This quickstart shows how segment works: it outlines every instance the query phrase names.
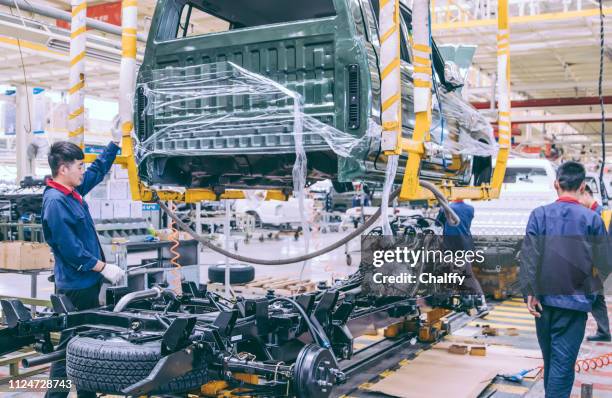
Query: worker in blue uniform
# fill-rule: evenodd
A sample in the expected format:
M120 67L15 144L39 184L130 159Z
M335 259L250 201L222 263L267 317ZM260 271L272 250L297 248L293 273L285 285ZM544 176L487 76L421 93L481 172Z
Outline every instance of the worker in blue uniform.
M610 327L607 307L604 294L597 294L595 299L592 305L592 309L591 313L597 324L597 330L595 334L587 337L587 341L600 342L611 342L611 338ZM581 203L586 207L592 210L601 216L603 208L595 199L592 191L590 187L586 184L584 193L581 198Z
M445 250L459 251L474 251L475 247L471 231L471 224L474 217L474 207L466 203L462 200L455 200L448 205L456 214L459 219L459 224L454 226L449 223L442 207L439 213L437 219L443 226L443 241ZM481 302L480 311L486 311L487 308L482 288L475 276L473 272L471 263L466 262L464 269L465 279L462 288L469 293L481 296Z
M610 270L608 237L602 220L597 214L581 205L580 199L585 189L585 169L579 162L566 162L558 168L555 184L559 199L554 203L536 208L530 215L520 255L520 285L530 313L535 317L536 331L544 362L544 385L546 398L565 398L570 396L574 380L574 367L585 332L587 313L591 311L595 293L602 288L601 280L594 271L594 266L598 269L599 275L605 279Z
M47 186L43 194L42 217L43 234L55 257L54 274L56 293L66 295L79 311L99 307L99 299L101 284L103 278L114 284L124 277L125 273L120 267L105 262L104 256L88 206L83 197L102 181L111 168L117 154L121 137L117 119L113 131L113 139L88 169L84 170L84 154L80 147L73 143L64 141L54 143L49 150L48 159L52 174L52 179L47 181ZM65 361L53 362L50 372L50 379L66 378ZM64 348L72 335L68 333L61 333L59 349ZM66 397L69 392L61 391L48 391L46 397ZM78 397L95 397L96 393L90 392L78 391Z

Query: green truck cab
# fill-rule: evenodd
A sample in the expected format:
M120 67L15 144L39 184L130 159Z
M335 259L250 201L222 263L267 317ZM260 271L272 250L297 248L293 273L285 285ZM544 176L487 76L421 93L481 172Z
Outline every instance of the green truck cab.
M349 156L341 156L315 134L304 135L308 182L329 178L336 184L357 180L379 183L384 180L386 158L380 151L381 82L379 64L378 0L159 0L154 14L143 62L139 71L135 109L136 149L140 177L148 184L170 185L198 188L222 187L227 188L291 188L295 156L293 126L275 122L266 110L259 116L251 116L270 104L256 95L246 102L221 91L218 97L184 97L164 103L152 93L160 92L159 79L173 77L178 91L189 85L197 89L203 75L216 78L226 71L220 65L234 65L277 83L301 96L303 113L333 128L331 133L353 138L357 143ZM473 158L493 155L496 147L491 125L462 98L457 85L449 80L446 65L433 42L433 63L439 86L434 94L434 107L430 146L421 166L420 177L431 180L449 179L460 185L470 183ZM411 10L401 5L401 59L404 137L410 137L414 126L411 51L408 42L411 26ZM174 85L165 85L164 98L172 98ZM293 106L287 101L274 105L274 109ZM401 156L398 181L406 158ZM198 79L183 79L187 75Z

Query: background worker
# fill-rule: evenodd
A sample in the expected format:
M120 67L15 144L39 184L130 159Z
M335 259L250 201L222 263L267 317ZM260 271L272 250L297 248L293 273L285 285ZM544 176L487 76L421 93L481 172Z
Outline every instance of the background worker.
M474 241L471 232L471 224L474 217L474 207L466 203L462 200L455 200L448 205L456 214L460 221L458 225L454 226L449 223L442 207L439 213L437 219L443 226L444 249L455 251L461 250L466 251L475 249ZM462 287L471 294L481 295L482 304L479 309L481 312L487 310L484 294L480 284L474 275L472 265L469 261L464 266L464 270L466 278Z
M47 186L43 194L42 221L44 237L51 248L55 259L54 274L56 293L66 295L78 311L99 307L99 299L102 277L112 283L118 282L126 273L116 265L106 263L88 206L83 197L102 181L111 168L119 148L118 144L121 137L117 124L113 130L113 140L85 172L84 167L84 154L80 147L68 141L56 142L51 146L48 159L52 174L52 179L47 181ZM51 366L50 379L66 378L65 361L57 361ZM64 348L72 334L62 333L58 349ZM69 392L48 391L46 397L66 397ZM78 397L96 397L95 393L79 391Z
M611 337L608 312L604 294L597 294L595 300L592 305L592 309L591 313L597 324L597 330L595 334L587 337L587 340L597 342L597 341L608 342L612 341ZM592 191L590 187L586 184L584 193L581 198L581 203L586 207L596 212L601 218L601 215L603 208L595 199Z
M602 220L597 214L581 205L580 200L585 188L585 168L578 162L567 162L558 167L555 185L559 199L554 203L536 208L530 215L520 255L520 283L529 311L535 318L537 337L543 355L544 367L544 385L546 398L565 398L570 396L574 381L574 366L584 337L587 315L592 310L593 292L601 288L601 281L593 275L593 266L599 267L601 277L607 276L609 268L607 234Z

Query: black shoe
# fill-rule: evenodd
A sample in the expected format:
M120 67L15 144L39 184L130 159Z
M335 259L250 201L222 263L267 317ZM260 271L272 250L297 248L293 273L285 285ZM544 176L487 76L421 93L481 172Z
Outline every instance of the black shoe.
M490 310L489 310L488 306L484 305L477 308L477 316L479 317L483 317L489 314Z
M586 337L587 341L596 342L609 342L611 341L611 337L610 335L598 334L600 333Z

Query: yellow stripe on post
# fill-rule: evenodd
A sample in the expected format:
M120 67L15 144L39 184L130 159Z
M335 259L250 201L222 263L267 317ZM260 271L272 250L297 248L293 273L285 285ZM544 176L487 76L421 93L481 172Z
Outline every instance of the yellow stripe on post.
M122 38L122 56L128 58L136 58L137 50L136 45L136 41L125 35L123 35Z
M431 68L426 66L414 66L414 73L421 73L426 74L430 72Z
M83 2L72 9L71 14L71 15L73 18L77 16L80 12L86 10L87 6L87 2Z
M418 64L425 66L431 66L431 61L429 58L425 58L417 56L414 56L414 63L415 65Z
M73 131L70 131L68 134L69 137L73 137L84 134L84 127L79 127L79 128Z
M431 88L432 86L432 85L431 81L427 81L416 79L414 81L414 85L415 87L426 88Z
M381 78L384 79L396 68L400 67L401 62L399 58L397 58L394 60L388 65L384 68L381 74Z
M400 100L401 96L401 95L398 91L398 93L389 98L385 101L383 102L382 107L382 111L384 111L388 109L395 103Z
M427 45L418 44L414 44L413 46L414 50L421 52L428 53L426 54L431 54L431 47Z
M380 42L383 43L387 41L391 36L397 32L397 26L393 26L393 27L384 33L380 38Z
M70 120L74 119L83 114L84 110L83 106L74 112L70 114L69 115L69 120Z
M79 62L83 60L86 54L85 51L84 51L80 53L72 59L70 61L70 66L74 66L75 65Z
M84 82L82 81L76 85L70 88L69 90L69 94L74 94L78 91L82 89L84 86Z
M70 34L71 39L73 39L82 34L86 33L87 29L85 26L79 28Z

